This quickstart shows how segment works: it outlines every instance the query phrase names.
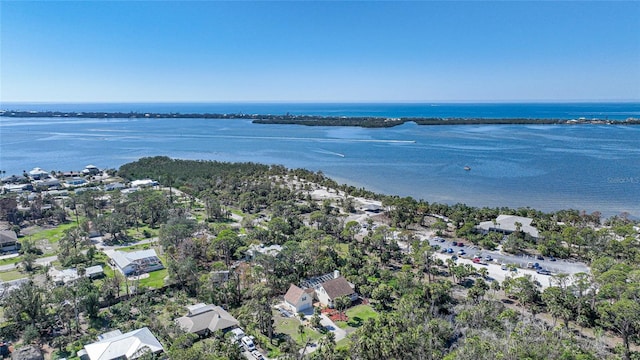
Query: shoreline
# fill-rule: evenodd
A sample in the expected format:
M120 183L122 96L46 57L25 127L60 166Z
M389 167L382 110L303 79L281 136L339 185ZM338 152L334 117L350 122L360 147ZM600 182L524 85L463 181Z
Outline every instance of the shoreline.
M1 110L0 117L15 118L79 118L102 119L235 119L250 120L256 124L297 125L312 126L346 126L370 128L389 128L412 122L418 125L430 126L455 125L590 125L640 125L640 119L630 117L625 120L612 120L600 118L519 118L515 117L497 118L469 117L386 117L364 116L334 116L300 115L247 114L239 113L234 114L224 113L167 113L145 112L72 112L50 111L23 111Z

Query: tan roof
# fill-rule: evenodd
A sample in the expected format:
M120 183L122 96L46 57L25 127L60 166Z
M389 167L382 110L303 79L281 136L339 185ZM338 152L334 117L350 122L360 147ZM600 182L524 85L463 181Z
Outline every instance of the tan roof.
M293 304L297 303L301 296L306 293L307 294L313 294L314 290L310 288L306 289L303 289L293 284L291 284L289 289L285 295L284 299L288 302L292 304Z
M210 305L193 314L182 317L176 319L176 322L186 331L192 333L198 333L207 329L212 332L223 330L239 325L238 321L230 314L221 307Z
M330 299L335 299L341 296L350 295L354 293L354 291L348 281L343 277L339 277L334 279L333 279L323 283L322 286L325 290Z

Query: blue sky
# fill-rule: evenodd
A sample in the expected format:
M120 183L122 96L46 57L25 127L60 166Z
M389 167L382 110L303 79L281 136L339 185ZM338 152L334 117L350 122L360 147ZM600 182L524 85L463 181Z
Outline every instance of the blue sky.
M187 1L179 2L157 1L0 1L0 102L221 102L232 101L337 102L526 101L640 101L640 1L565 2L483 1L401 1L397 2L371 1L260 1Z

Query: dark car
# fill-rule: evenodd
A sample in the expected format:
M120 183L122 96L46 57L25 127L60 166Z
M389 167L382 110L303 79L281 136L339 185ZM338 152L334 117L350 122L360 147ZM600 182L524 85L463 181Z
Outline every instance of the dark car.
M537 258L537 260L544 260L544 257L540 255L538 255Z
M452 241L452 246L457 246L458 244L458 243L454 241L453 243Z
M556 258L552 256L550 256L549 259L549 261L556 261Z
M463 247L464 245L464 243L463 242L459 242L458 245L459 247Z

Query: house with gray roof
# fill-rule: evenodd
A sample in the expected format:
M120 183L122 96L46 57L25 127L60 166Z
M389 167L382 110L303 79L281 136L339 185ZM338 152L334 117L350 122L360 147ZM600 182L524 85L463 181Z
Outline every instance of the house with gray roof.
M482 222L477 227L482 233L495 232L499 232L507 235L516 231L519 226L521 231L536 239L539 237L538 229L531 225L533 219L530 218L512 215L499 215L495 220Z
M13 251L19 250L20 246L19 241L18 243L18 238L15 232L11 230L2 230L0 233L0 252L4 252Z
M143 250L131 252L126 252L114 250L105 250L105 253L110 259L111 264L115 266L120 272L126 276L133 275L137 275L163 269L164 267L154 249L149 249L147 250Z
M239 322L230 314L220 306L210 305L200 303L186 307L188 311L186 316L180 317L174 320L180 327L187 332L197 334L201 336L206 336L217 331L227 331L238 326Z
M84 346L84 348L77 353L81 360L130 360L139 358L146 354L151 353L153 354L163 352L164 349L162 345L151 332L147 327L146 327L123 334L118 330L113 331L104 334L98 337L99 341Z
M48 272L52 280L57 284L66 284L74 281L80 278L80 276L76 268L72 268L68 269L60 270L55 269L55 267L51 267ZM104 275L103 269L101 265L95 265L84 269L84 276L92 279L100 277Z

